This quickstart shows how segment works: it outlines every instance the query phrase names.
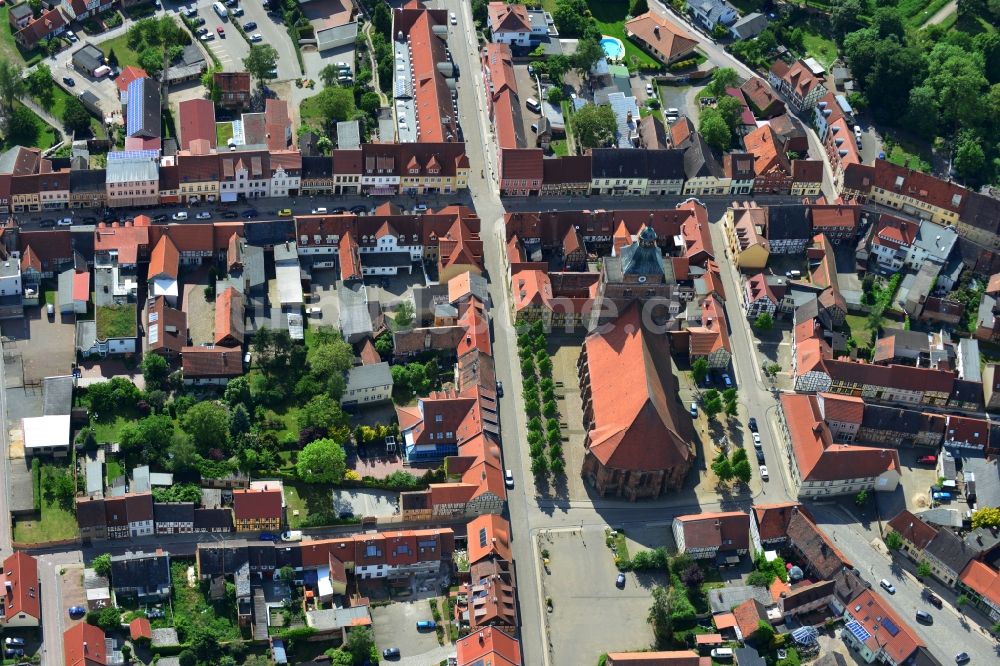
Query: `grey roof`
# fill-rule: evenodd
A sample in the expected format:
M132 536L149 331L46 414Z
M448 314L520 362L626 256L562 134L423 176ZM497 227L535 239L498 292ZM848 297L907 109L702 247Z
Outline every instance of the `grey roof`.
M722 588L716 588L708 591L708 597L713 613L730 612L732 608L750 599L754 599L766 606L771 606L774 602L766 588L755 586L729 586Z
M739 19L731 26L731 30L738 35L739 39L748 39L755 36L765 29L768 23L767 17L757 11L746 15Z
M79 351L86 352L94 347L97 343L96 320L77 320L75 330L76 346Z
M622 249L621 264L623 274L644 276L649 275L665 275L665 262L656 244L657 235L652 227L647 226L641 230L635 242Z
M335 608L306 612L306 622L307 626L314 628L318 631L340 629L346 627L350 627L355 619L370 618L369 606L356 606L347 608Z
M982 406L983 398L982 381L959 379L955 379L951 398L957 402L966 403L971 403Z
M357 366L352 367L347 374L347 379L346 392L354 391L366 388L385 386L392 386L393 381L388 362L381 362L376 364Z
M103 463L98 460L88 460L86 466L86 491L88 496L98 496L103 495Z
M129 136L139 136L147 138L157 138L161 136L161 105L160 86L158 82L151 78L143 77L129 83L127 91L127 130Z
M105 59L103 53L95 46L88 43L73 53L72 58L73 63L79 67L92 71L104 63Z
M596 148L591 151L591 169L593 178L640 179L646 177L645 162L641 159L637 159L638 155L633 149L607 148Z
M616 92L608 95L608 102L615 116L617 127L617 147L629 149L635 148L632 142L633 137L638 138L638 123L640 118L639 109L635 97L621 92Z
M766 662L754 648L748 647L741 647L734 650L735 659L738 666L766 666Z
M728 11L735 12L735 8L730 4L724 0L697 0L697 3L692 3L701 13L714 22L717 22L722 15Z
M133 479L131 488L132 492L145 492L151 490L149 474L150 474L150 469L148 465L134 467L132 475Z
M199 508L194 510L194 528L200 530L225 529L231 530L233 525L232 513L230 509L226 508ZM205 497L203 493L203 501L205 501Z
M243 539L233 539L216 542L203 542L198 544L197 551L199 565L199 572L200 576L228 575L234 575L239 568L248 562L247 540Z
M111 578L113 586L116 590L123 588L137 588L154 589L170 586L170 579L169 555L165 553L143 552L125 552L120 555L111 555Z
M912 246L921 248L931 256L936 258L943 262L947 261L957 241L957 232L951 227L945 227L934 223L928 220L923 220L920 224L917 236Z
M886 338L890 337L894 338L894 347L897 353L902 349L909 351L914 354L929 353L930 349L929 335L925 332L901 329L888 329L882 337Z
M264 247L277 245L293 239L295 234L295 227L294 220L288 219L281 219L249 223L244 226L244 236L248 244Z
M180 61L171 65L166 71L164 75L165 82L169 83L190 78L196 76L206 68L206 62L204 56L196 43L192 43L184 47L184 51Z
M932 555L938 560L957 574L962 572L967 564L978 554L950 529L942 528L925 548L925 553Z
M684 156L686 151L674 149L651 149L642 151L647 167L647 175L650 180L683 180L685 176Z
M367 302L367 294L363 283L355 283L350 285L342 284L337 290L340 309L340 329L345 338L349 340L357 336L370 335L374 329Z
M972 458L963 462L963 473L966 478L967 487L970 481L974 482L975 496L975 503L977 507L995 507L1000 506L1000 472L996 458L988 460Z
M403 251L389 252L367 253L362 256L362 265L372 267L408 267L412 265L413 261L409 252Z
M684 155L684 167L686 178L691 179L698 177L709 177L722 178L724 174L722 167L700 133L694 133L691 137L691 143L686 149Z
M149 181L158 182L159 178L158 164L155 158L144 157L133 157L124 159L108 160L106 171L106 182L111 183L127 183ZM254 225L246 225L249 227Z
M326 155L302 155L302 179L316 179L333 177L333 161L331 157Z
M239 251L239 259L242 264L242 269L236 269L229 271L232 277L242 277L247 289L251 291L261 288L266 283L263 248L249 244L245 239L241 238L237 240Z
M789 204L767 206L766 227L766 236L769 241L778 240L791 240L808 239L811 235L808 220L808 208L802 204Z
M959 374L964 380L972 382L982 382L982 377L980 363L979 341L974 338L961 338L958 344Z
M337 122L337 146L341 149L358 149L361 145L360 123L356 120L350 121Z
M964 540L966 545L974 552L981 554L989 553L1000 545L1000 529L994 528L979 528L972 531L966 535Z
M193 523L195 506L194 502L172 502L170 503L154 503L153 507L154 511L154 516L156 523L166 522L179 523Z
M914 514L923 521L929 524L946 527L959 528L963 525L962 513L959 511L942 507L938 507Z
M887 430L907 434L915 435L920 432L923 424L922 415L918 411L883 406L866 403L862 419L861 427L879 430Z
M47 377L43 379L43 400L44 404L43 415L66 415L71 413L72 403L72 397L74 381L72 376L67 375L61 376Z
M71 193L78 192L90 192L94 191L101 192L105 191L106 175L106 169L76 169L70 171L70 189Z

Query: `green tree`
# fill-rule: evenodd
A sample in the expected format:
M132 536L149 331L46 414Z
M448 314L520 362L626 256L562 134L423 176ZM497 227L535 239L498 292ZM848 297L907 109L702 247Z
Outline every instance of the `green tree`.
M925 578L930 576L932 572L930 565L926 561L922 561L918 566L917 571L917 576L921 578Z
M180 666L197 666L197 657L193 651L189 649L185 649L179 653L178 658Z
M734 478L735 471L729 457L723 452L720 453L711 464L711 468L721 482L725 483Z
M357 627L350 630L344 643L344 649L348 651L353 657L356 663L363 663L370 655L375 644L374 637L372 631L369 627Z
M940 128L937 98L937 91L930 86L922 85L910 89L909 100L909 108L906 119L909 126L920 135L928 139L933 138Z
M37 140L39 130L37 116L31 111L22 105L17 105L6 117L6 138L8 144L33 145Z
M715 97L720 98L725 94L727 88L734 87L739 85L740 78L736 70L732 68L725 67L715 70L706 89L710 95Z
M859 0L838 0L833 6L830 17L830 25L838 42L842 40L847 33L858 27L859 16L862 14L862 7Z
M709 371L709 365L707 359L704 357L698 357L691 363L691 370L692 376L696 383L697 384L702 384L707 376Z
M153 77L158 76L163 67L164 53L161 48L150 46L139 52L138 57L138 65Z
M360 108L366 113L373 117L377 115L381 107L381 101L378 93L371 91L367 91L362 94L360 101Z
M702 397L702 407L708 417L711 418L721 412L723 407L721 396L717 390L713 389L709 389Z
M855 497L855 504L860 507L863 507L868 501L869 495L867 490L861 490Z
M105 577L110 576L111 570L111 555L108 553L104 553L97 556L92 560L91 565L97 575Z
M981 182L984 175L986 160L981 141L972 130L963 130L956 140L954 160L954 167L957 173L965 179L972 182Z
M0 62L0 112L0 119L4 119L4 125L5 133L8 137L13 136L9 123L11 115L15 107L14 101L22 97L26 89L26 84L21 75L20 68L16 66L12 60L5 59Z
M882 40L893 36L901 42L905 40L906 36L906 28L902 17L898 9L894 7L882 7L875 10L872 16L871 26Z
M228 441L228 414L225 408L214 402L206 401L197 403L186 412L181 420L182 429L190 436L197 449L203 453L215 448L224 449Z
M549 88L546 97L549 102L557 106L565 99L565 95L561 87L556 85Z
M563 54L558 54L548 58L543 65L551 80L558 86L563 80L564 75L574 67L569 57Z
M730 146L732 138L732 132L727 122L720 112L715 109L708 108L702 113L699 124L699 130L705 140L709 145L718 150L725 150Z
M253 407L249 382L246 376L240 376L230 380L225 389L223 396L224 401L232 407L240 404L249 409Z
M548 469L547 461L544 455L539 455L531 459L531 472L537 477L543 476L547 473Z
M26 86L30 94L34 97L38 98L42 105L46 110L50 109L53 97L53 89L55 85L50 68L44 63L39 63L35 68L25 79Z
M353 666L354 662L354 658L351 653L339 648L334 648L326 651L325 653L331 660L331 666ZM381 4L378 6L385 6Z
M615 139L617 127L617 122L610 106L604 105L599 106L592 104L586 104L571 116L572 129L577 142L584 148L592 148L609 146Z
M579 40L576 50L570 58L573 68L579 71L582 75L586 76L594 64L606 55L597 37L588 37Z
M993 528L1000 527L1000 508L996 507L984 507L973 512L972 519L972 529L987 528Z
M312 397L300 410L296 420L301 430L310 427L319 429L338 441L345 441L348 433L347 425L349 420L340 407L339 403L326 395L319 395Z
M175 430L173 420L167 415L160 414L149 416L139 420L127 423L123 426L119 434L119 443L123 451L152 464L162 463L164 446L172 440Z
M321 69L318 76L326 88L336 87L338 84L338 78L340 75L340 68L332 62Z
M377 3L372 13L372 24L375 30L388 39L392 39L392 14L388 6L384 3Z
M587 36L588 34L593 35L596 29L589 9L585 0L557 0L556 6L553 12L553 18L561 35L580 38Z
M742 124L742 119L743 104L734 97L727 94L718 99L715 110L721 115L731 129L735 129Z
M238 404L232 408L229 425L230 435L235 438L250 431L251 424L250 418L246 408L242 404Z
M761 331L769 331L773 328L774 322L773 316L767 312L763 312L757 316L754 322L754 327Z
M413 324L415 311L411 302L403 300L396 308L394 319L394 323L401 328L407 328Z
M897 550L901 548L903 544L902 538L898 532L893 531L889 531L883 539L886 546L891 550Z
M276 68L278 59L278 54L275 48L268 44L255 44L250 47L248 55L243 60L244 70L252 75L258 81L259 85L263 86L264 82L272 78L271 72Z
M166 361L161 355L153 353L148 353L144 355L141 366L147 389L159 387L163 386L169 372L169 369Z
M969 603L969 598L964 594L960 594L956 599L956 606L958 606L960 610L964 613L964 606Z
M754 641L769 650L773 644L775 636L775 632L770 623L760 619L757 629L753 634Z
M749 460L743 459L732 464L732 468L733 476L739 481L747 485L751 481L752 472Z
M316 96L319 110L328 123L334 123L349 120L354 117L357 112L352 89L340 87L327 87Z
M325 438L316 440L306 445L304 449L299 453L296 468L299 478L308 483L339 483L343 478L346 468L346 456L342 446L332 439Z
M673 640L673 626L672 622L673 610L672 599L668 589L660 585L655 585L652 591L653 603L647 616L647 623L651 625L654 633L654 641L657 648L667 647Z
M649 11L647 0L632 0L630 7L629 14L634 17L639 16Z

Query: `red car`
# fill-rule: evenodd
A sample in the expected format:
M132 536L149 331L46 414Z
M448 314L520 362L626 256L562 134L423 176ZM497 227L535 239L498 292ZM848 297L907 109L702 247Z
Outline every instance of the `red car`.
M225 32L223 27L221 26L217 26L217 31L221 38L225 36Z
M931 465L935 465L937 461L937 455L925 455L918 458L917 462L920 464Z

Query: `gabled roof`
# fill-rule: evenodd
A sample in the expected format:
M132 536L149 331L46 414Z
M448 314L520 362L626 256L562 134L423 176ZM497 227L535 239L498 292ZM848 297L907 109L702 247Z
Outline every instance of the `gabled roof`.
M772 504L754 505L753 510L757 526L759 537L763 542L786 538L789 522L793 514L806 509L796 502L785 502Z
M79 622L64 632L63 637L65 666L105 666L109 663L105 640L106 638L104 631L97 627L84 622Z
M746 550L749 546L749 515L741 511L726 512L704 513L679 516L674 520L679 521L684 537L684 541L686 549L717 548L722 551Z
M789 541L802 555L806 560L807 568L823 579L830 579L838 572L846 567L850 567L851 563L833 544L804 511L800 510L791 514L788 521L787 534Z
M880 159L875 162L874 168L875 186L888 192L894 192L904 196L911 197L951 212L959 213L968 197L969 191L959 185L942 180L930 175Z
M147 279L151 281L158 277L165 277L177 279L179 268L179 253L177 248L169 237L164 234L151 252Z
M629 652L607 652L607 666L711 666L712 662L711 657L705 656L700 656L692 650L679 650L675 651Z
M626 33L635 36L645 43L652 49L662 55L664 60L669 61L677 58L691 51L698 45L698 41L693 38L673 22L652 12L646 13L625 22Z
M507 4L503 2L489 2L488 7L488 23L492 32L498 33L503 32L531 32L531 23L525 6L521 4Z
M219 378L239 376L243 374L242 352L240 348L191 346L185 346L181 350L183 373L185 377Z
M1000 573L982 562L972 559L961 573L960 578L961 582L984 598L996 605L1000 606Z
M765 117L782 113L785 107L779 96L764 79L757 77L751 77L740 87L745 96L761 114Z
M861 625L867 638L863 642L870 651L877 655L880 651L885 653L892 663L901 664L907 661L923 644L914 632L878 594L869 589L861 593L849 606L847 610L857 623ZM892 632L889 626L895 626L896 631Z
M280 489L261 490L253 489L236 489L234 493L233 501L234 513L237 520L252 520L256 519L267 520L280 519L282 514L282 493Z
M744 137L745 149L754 156L754 170L758 177L774 172L778 172L790 175L791 167L777 136L771 125L765 124Z
M519 640L493 627L488 627L478 632L472 633L457 642L457 666L521 666Z
M146 343L148 351L158 351L165 350L175 354L179 354L187 342L187 321L185 313L168 305L164 296L160 296L155 298L147 308L145 316Z
M115 83L120 93L126 93L129 85L132 81L142 78L149 78L148 74L144 69L134 66L128 65L121 69L119 76L115 79ZM183 107L184 102L180 103ZM210 102L210 100L204 100Z
M670 355L663 337L650 334L643 328L638 303L632 303L618 318L611 330L589 335L584 343L591 383L593 426L588 434L589 450L601 463L611 468L637 470L660 470L687 466L692 458L690 428L690 421L682 415L676 399L677 383L670 366Z
M925 522L909 511L904 509L888 522L888 526L906 540L913 544L917 550L922 551L934 538L939 531Z
M474 519L467 524L467 541L470 565L489 557L495 557L509 562L513 559L510 543L510 526L507 520L497 514L484 514Z
M236 289L230 286L225 289L217 296L215 304L215 329L214 336L216 344L229 342L242 343L244 338L244 302L242 294Z
M0 595L2 595L5 621L9 622L18 615L22 613L41 622L40 601L41 597L40 593L37 560L23 551L16 551L3 561L3 570L0 574Z
M191 99L180 102L179 107L179 121L180 127L179 148L183 150L189 149L191 140L207 140L213 149L217 144L217 135L215 121L215 107L211 99Z

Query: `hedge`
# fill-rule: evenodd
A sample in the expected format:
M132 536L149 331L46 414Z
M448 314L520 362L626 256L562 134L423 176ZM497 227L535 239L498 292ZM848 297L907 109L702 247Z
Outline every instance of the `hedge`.
M42 490L41 487L41 472L40 461L37 457L32 460L31 472L32 470L33 499L33 503L35 511L41 511Z

